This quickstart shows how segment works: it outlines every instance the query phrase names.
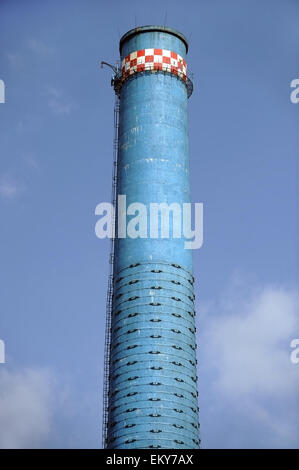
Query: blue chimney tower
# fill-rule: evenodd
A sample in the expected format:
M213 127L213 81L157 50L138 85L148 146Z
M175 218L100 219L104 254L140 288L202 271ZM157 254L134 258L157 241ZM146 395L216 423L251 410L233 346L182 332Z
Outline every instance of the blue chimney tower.
M200 444L199 438L194 297L192 266L192 250L185 249L183 238L144 237L132 238L120 233L120 220L116 215L116 236L113 246L113 265L110 310L107 317L106 346L106 387L104 391L104 447L113 449L154 448L187 449L198 448ZM170 28L158 26L144 26L129 31L120 40L121 64L112 81L119 101L116 185L115 198L120 195L126 195L126 208L132 203L139 202L148 207L152 203L181 204L190 202L189 173L188 124L187 100L192 92L192 84L187 75L186 55L188 50L188 42L182 34Z

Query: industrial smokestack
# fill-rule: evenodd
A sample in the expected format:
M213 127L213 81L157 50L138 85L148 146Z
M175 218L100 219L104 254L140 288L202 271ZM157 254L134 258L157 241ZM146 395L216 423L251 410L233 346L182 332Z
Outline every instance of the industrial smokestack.
M192 266L192 250L185 249L183 238L145 237L130 238L124 234L117 215L116 220L116 236L113 248L112 298L108 302L106 341L106 386L104 390L104 447L118 449L141 448L168 448L173 449L198 448L200 444L199 438L194 297ZM144 26L129 31L120 40L121 65L112 80L119 102L119 115L116 119L117 133L117 163L115 198L120 195L126 195L126 208L118 208L120 214L132 203L139 202L148 207L153 203L182 204L190 202L187 100L192 92L192 84L187 75L186 55L188 50L188 42L182 34L170 28L158 26Z

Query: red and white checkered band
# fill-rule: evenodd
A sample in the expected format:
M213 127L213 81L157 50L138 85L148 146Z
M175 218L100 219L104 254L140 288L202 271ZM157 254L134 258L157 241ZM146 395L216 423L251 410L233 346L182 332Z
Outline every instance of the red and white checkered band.
M176 75L180 78L185 81L187 80L187 67L185 59L176 53L168 50L150 48L152 49L145 49L133 52L127 55L122 62L122 77L125 78L135 73L150 70L160 70L172 73Z

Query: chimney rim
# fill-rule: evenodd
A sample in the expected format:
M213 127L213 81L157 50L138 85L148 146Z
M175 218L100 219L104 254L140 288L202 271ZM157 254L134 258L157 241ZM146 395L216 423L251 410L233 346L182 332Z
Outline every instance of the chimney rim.
M156 25L144 25L146 26L142 26L134 28L126 32L121 38L119 44L119 50L121 54L122 47L125 41L126 41L130 38L138 34L146 32L155 32L153 31L161 32L165 32L173 35L179 38L185 44L186 50L186 55L188 52L188 42L185 36L181 33L175 29L169 27Z

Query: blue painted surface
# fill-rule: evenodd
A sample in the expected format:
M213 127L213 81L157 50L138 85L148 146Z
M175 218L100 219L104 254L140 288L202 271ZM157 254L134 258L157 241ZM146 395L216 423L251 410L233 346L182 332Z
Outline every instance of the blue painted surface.
M199 444L196 368L195 318L192 267L192 251L184 249L184 239L140 239L127 238L116 241L114 264L114 291L112 324L108 433L107 448L198 448ZM161 72L149 73L138 73L123 84L120 95L120 116L118 170L118 194L126 194L128 205L133 202L140 202L146 205L155 202L177 203L190 202L189 169L187 92L185 83L175 76ZM159 48L171 50L186 57L186 44L175 35L164 31L147 31L128 38L123 44L121 56L126 56L130 52L146 48Z

